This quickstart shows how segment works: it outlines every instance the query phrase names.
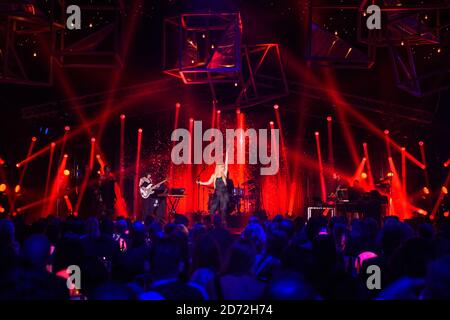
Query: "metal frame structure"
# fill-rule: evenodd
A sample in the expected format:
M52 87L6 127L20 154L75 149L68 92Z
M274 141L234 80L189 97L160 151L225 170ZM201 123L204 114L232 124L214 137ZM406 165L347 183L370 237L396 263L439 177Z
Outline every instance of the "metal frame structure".
M444 1L440 4L408 5L384 5L384 1L362 0L359 5L320 5L311 0L309 10L309 21L308 47L306 55L308 59L320 65L349 68L372 67L376 60L376 49L380 47L388 48L392 63L394 76L398 87L414 96L420 97L428 95L450 87L450 85L445 83L440 87L427 89L424 83L432 78L445 76L449 70L441 70L433 71L423 75L418 74L413 54L413 47L440 44L443 26L442 21L443 12L450 10L450 3ZM313 39L312 27L314 10L340 11L349 10L357 12L357 43L367 46L368 52L368 60L366 65L356 64L346 59L335 59L330 56L314 56L311 51ZM365 9L371 4L376 4L380 6L384 24L382 30L368 30L365 25ZM434 17L435 24L431 26L426 26L419 21L419 14L428 13ZM336 41L342 40L336 36Z
M57 33L57 47L55 51L55 59L61 67L70 68L102 68L111 69L123 67L123 60L121 52L122 35L121 30L124 20L124 15L125 7L124 0L114 0L110 1L95 1L95 4L91 2L78 4L84 16L88 12L99 11L110 12L114 17L112 21L104 25L103 27L87 36L72 41L66 32L62 31ZM58 5L60 10L61 21L66 21L67 17L66 10L66 0L58 0ZM110 48L99 48L101 43L109 37L113 39Z
M45 17L37 14L34 7L30 4L30 10L19 12L0 12L0 29L0 37L4 37L3 53L0 47L0 83L8 83L37 86L49 86L53 84L53 60L52 55L55 45L55 37L57 30L61 30L63 26L57 22L53 22ZM27 64L17 51L16 39L21 36L27 36L38 38L38 41L46 41L44 50L49 52L48 57L48 69L45 76L40 79L33 79L33 70L27 69Z
M231 102L225 103L220 107L224 108L238 106L244 107L266 102L287 95L288 91L288 86L281 58L278 44L264 44L248 45L242 43L242 20L239 12L227 13L209 13L185 13L175 17L169 17L164 20L163 39L163 69L164 73L182 80L184 84L190 85L199 84L209 85L215 107L219 101L218 94L222 87L233 85L238 89L235 100ZM270 63L272 68L276 68L278 72L278 84L261 81L261 68ZM227 59L232 59L226 66L219 63L213 63L215 55L220 55L221 51L228 51ZM275 92L263 96L260 86L272 88ZM215 32L215 38L219 43L211 43L210 37ZM204 45L200 46L199 38L203 39ZM269 62L270 58L274 58L276 63ZM169 32L174 33L171 38Z

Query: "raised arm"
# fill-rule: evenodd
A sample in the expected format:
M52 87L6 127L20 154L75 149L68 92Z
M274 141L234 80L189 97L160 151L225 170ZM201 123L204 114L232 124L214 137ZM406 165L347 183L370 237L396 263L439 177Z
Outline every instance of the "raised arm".
M198 184L203 185L209 185L213 183L215 178L215 176L213 173L210 178L207 182L197 181Z
M228 174L228 159L229 161L228 157L229 159L228 152L228 148L225 155L225 161L224 168L225 166L224 173L227 178Z

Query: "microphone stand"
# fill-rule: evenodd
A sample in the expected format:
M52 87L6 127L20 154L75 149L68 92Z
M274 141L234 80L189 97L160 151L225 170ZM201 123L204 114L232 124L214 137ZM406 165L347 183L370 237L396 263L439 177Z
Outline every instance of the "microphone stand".
M203 164L203 166L201 170L196 177L196 183L198 180L198 182L200 181L200 177L202 173L206 170L206 164ZM197 183L198 195L198 209L200 213L200 185L201 187L200 183Z

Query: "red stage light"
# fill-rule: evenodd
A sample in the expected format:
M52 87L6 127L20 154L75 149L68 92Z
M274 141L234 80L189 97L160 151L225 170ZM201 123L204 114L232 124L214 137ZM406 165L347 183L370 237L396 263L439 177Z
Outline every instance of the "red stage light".
M425 216L428 214L427 211L426 211L422 209L418 208L417 210L417 214L418 213Z
M319 136L319 132L315 132L315 135L318 136Z
M64 173L65 176L69 176L70 175L70 171L67 169L65 169L63 173Z
M402 147L401 150L404 151L406 150L405 147Z
M393 177L394 175L394 173L392 172L388 172L387 175L389 177Z
M125 119L125 115L123 114L121 114L120 117L121 120L124 120Z
M68 158L68 155L66 154L64 154L64 158Z
M100 155L98 153L96 156L97 159L100 159Z
M181 105L178 101L176 104L176 108L180 108L181 106Z
M65 131L70 131L70 127L69 126L65 126L64 130L65 128Z
M384 134L387 135L390 133L389 130L384 130Z
M97 140L93 137L92 139L91 137L91 141L92 143L96 141Z
M443 213L444 217L448 218L449 216L449 211L446 211Z
M78 212L74 212L73 214L76 218L78 216Z
M362 174L361 172L361 178L363 179L367 179L368 176L367 173L363 172Z
M277 104L276 104L272 107L276 110L280 109L279 108L279 105Z
M220 114L221 112L221 110L217 110L217 113Z
M21 189L21 186L20 185L16 185L14 190L15 190L16 193L19 193Z
M236 111L237 114L241 114L239 113L241 112L239 108L237 108Z
M16 166L18 169L20 167L20 163L17 163Z
M189 121L192 122L195 120L192 118L190 118Z
M32 137L32 141L35 142L37 141L37 138L36 137Z
M419 141L418 145L419 143L419 146L423 146L424 144L424 142L423 141Z
M143 129L139 128L138 131L138 133L142 133L143 131Z
M423 193L427 195L431 193L430 192L428 188L427 187L423 187L422 192L423 190Z
M274 124L274 122L272 121L270 121L270 126L273 126Z
M1 184L0 185L0 192L2 192L6 191L7 186L5 186L7 185L3 183Z
M365 141L363 144L363 147L367 147L367 143Z
M53 143L52 141L51 146L53 149L56 145L56 143L54 142Z
M442 166L447 167L450 165L450 157L444 164L444 165Z
M448 194L448 190L447 187L443 186L441 189L442 193L446 195Z
M332 121L332 117L330 116L328 116L327 119L328 122L331 122Z

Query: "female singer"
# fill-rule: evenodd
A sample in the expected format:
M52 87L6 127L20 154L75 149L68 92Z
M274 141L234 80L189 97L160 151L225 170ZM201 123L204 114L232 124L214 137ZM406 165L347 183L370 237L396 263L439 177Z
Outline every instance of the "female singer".
M225 164L216 164L215 170L208 181L206 182L197 181L198 184L206 186L214 183L214 194L210 209L210 214L213 216L218 209L222 217L223 221L225 222L226 215L230 198L227 186L228 162L228 152L226 152L225 160Z

